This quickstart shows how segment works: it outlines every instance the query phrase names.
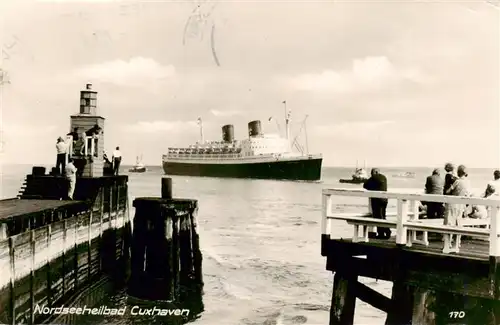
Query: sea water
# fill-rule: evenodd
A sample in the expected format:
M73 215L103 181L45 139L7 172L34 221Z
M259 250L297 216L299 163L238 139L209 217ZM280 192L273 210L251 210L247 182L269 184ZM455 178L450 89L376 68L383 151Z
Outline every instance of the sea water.
M193 323L197 325L214 325L263 324L268 325L301 324L328 325L333 281L333 275L325 269L326 259L320 255L321 190L325 188L360 188L360 185L341 184L337 181L341 178L349 178L353 170L345 168L323 168L322 182L314 183L266 180L226 179L173 176L173 197L195 199L199 201L198 221L201 247L203 255L204 294L203 299L204 311ZM387 176L389 190L422 192L426 178L431 172L431 168L382 168L381 172ZM161 167L157 166L142 174L129 174L129 187L130 203L135 197L150 196L160 196L160 178L164 175ZM31 166L4 166L1 181L3 199L16 196L24 178L31 171ZM355 324L365 325L384 324L386 314L358 300L356 304ZM122 316L101 316L93 319L89 324L152 324L160 321L153 316L134 316L127 312ZM334 197L334 210L339 212L352 211L367 212L367 199ZM492 177L493 169L471 169L468 174L475 192L481 191ZM130 310L135 304L123 290L107 297L101 304L114 308L126 307ZM388 282L361 278L363 283L389 297L392 285ZM352 237L352 228L343 222L335 222L332 233L337 236ZM392 176L409 171L417 173L415 178L397 178ZM131 217L135 213L131 207Z

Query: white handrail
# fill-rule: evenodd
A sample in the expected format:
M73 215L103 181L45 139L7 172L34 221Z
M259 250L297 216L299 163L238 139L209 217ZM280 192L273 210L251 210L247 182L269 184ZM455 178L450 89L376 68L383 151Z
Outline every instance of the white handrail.
M500 207L500 197L479 198L422 194L387 192L341 189L324 189L322 194L322 218L321 227L322 235L331 236L331 220L343 220L354 226L354 232L353 241L368 241L367 227L379 226L396 229L396 244L410 246L416 242L416 232L424 232L423 244L428 245L427 232L442 233L445 237L445 248L454 234L457 238L453 251L458 253L460 245L460 236L467 236L478 237L489 240L489 256L500 256ZM418 220L418 203L423 201L455 204L482 205L487 207L488 215L487 219L470 219L466 218L459 221L460 226L438 225L429 221ZM361 213L356 215L334 214L332 210L333 206L333 196L342 196L366 198L384 198L397 200L397 211L395 220L388 215L388 220L375 219ZM478 225L489 225L490 229L479 229L469 227ZM364 230L361 240L358 236L360 226ZM445 249L443 252L450 252Z

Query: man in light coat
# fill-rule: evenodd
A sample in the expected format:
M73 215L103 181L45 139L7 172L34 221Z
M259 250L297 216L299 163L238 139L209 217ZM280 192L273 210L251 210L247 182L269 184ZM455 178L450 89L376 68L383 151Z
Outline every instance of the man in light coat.
M73 200L73 196L76 184L76 179L77 169L73 163L73 159L69 158L68 163L65 168L65 178L67 179L68 183L68 199Z

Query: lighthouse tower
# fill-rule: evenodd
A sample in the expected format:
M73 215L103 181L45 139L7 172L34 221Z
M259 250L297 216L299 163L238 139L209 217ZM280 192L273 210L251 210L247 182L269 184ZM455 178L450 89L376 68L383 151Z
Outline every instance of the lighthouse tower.
M104 158L103 159L104 149L104 123L105 119L97 114L97 92L92 89L92 84L89 83L84 90L80 91L80 109L79 113L70 117L70 132L77 132L79 140L75 142L71 156L75 162L75 166L82 172L80 176L87 177L96 177L103 176Z

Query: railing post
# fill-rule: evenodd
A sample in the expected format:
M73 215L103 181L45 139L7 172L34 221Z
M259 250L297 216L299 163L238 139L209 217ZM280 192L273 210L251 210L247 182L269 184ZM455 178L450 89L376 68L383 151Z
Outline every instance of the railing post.
M322 235L326 235L329 237L331 234L331 222L328 218L330 211L331 213L332 207L332 199L331 195L327 194L322 194L322 220L321 227Z
M88 137L84 137L84 151L86 157L88 154Z
M491 206L489 211L490 217L490 236L489 240L490 244L489 249L489 257L500 257L500 220L497 220L500 216L499 212L500 208L496 206Z
M396 239L396 243L400 245L405 245L407 242L407 234L408 232L406 227L406 223L408 220L408 201L404 199L398 199L397 204L397 218Z
M92 137L91 138L91 156L94 157L96 149L95 147L96 145L96 138Z

